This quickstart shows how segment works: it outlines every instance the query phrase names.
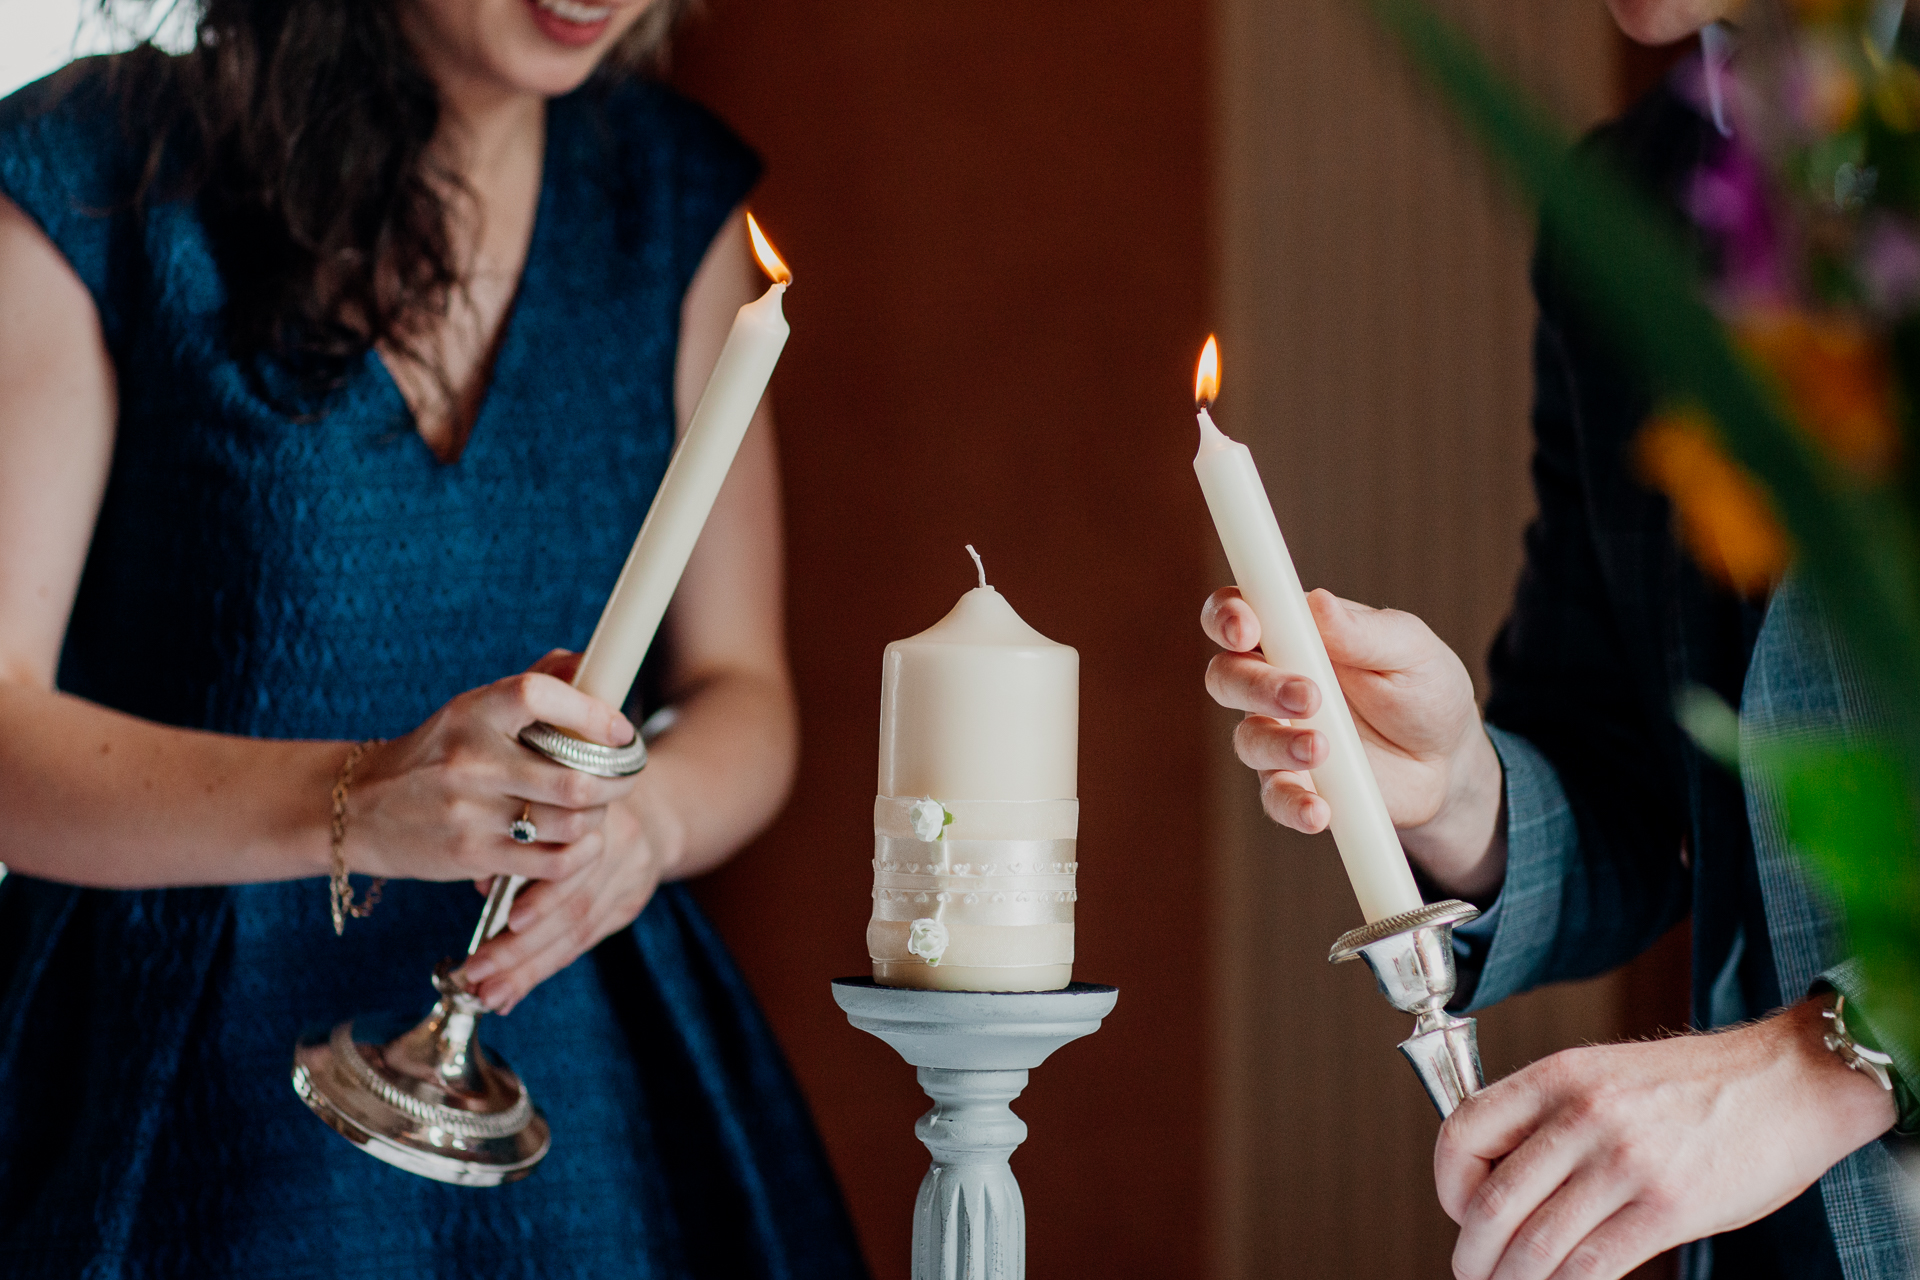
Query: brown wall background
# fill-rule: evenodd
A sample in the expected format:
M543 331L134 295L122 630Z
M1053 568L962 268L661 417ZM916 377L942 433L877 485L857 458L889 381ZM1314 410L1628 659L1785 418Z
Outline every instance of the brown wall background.
M1205 8L1201 0L1118 6L1039 0L1013 5L941 0L722 0L687 32L676 53L676 80L724 116L770 160L754 209L797 273L786 307L794 333L774 385L789 507L790 633L805 730L798 791L778 827L701 891L767 1008L814 1107L877 1276L905 1276L912 1199L928 1159L910 1127L928 1105L907 1066L880 1042L850 1028L829 997L828 978L864 972L881 648L936 621L973 582L963 543L980 549L993 582L1033 626L1082 652L1081 873L1076 976L1119 986L1119 1006L1103 1030L1045 1063L1016 1107L1032 1134L1013 1159L1027 1202L1031 1275L1176 1277L1203 1274L1208 1086L1203 643L1196 626L1211 534L1191 470L1190 365L1210 322Z
M928 1103L893 1052L844 1023L825 981L863 970L880 649L931 623L972 583L967 541L1028 622L1082 651L1082 885L1077 976L1122 988L1107 1027L1047 1062L1015 1108L1032 1130L1013 1162L1026 1194L1033 1276L1403 1277L1445 1274L1454 1231L1432 1201L1432 1113L1391 1046L1406 1030L1358 972L1327 969L1324 948L1358 917L1330 847L1273 829L1201 693L1197 603L1224 574L1190 470L1189 378L1199 340L1218 326L1227 352L1222 425L1254 446L1307 581L1421 613L1476 669L1507 604L1531 498L1526 483L1529 224L1349 0L1183 0L1105 8L1069 0L719 0L679 43L675 79L730 120L771 162L754 207L796 270L792 341L775 382L789 507L790 635L806 734L797 794L775 830L700 890L771 1015L814 1107L877 1276L904 1277L911 1202L927 1160L910 1127ZM1598 119L1659 74L1666 56L1627 52L1594 0L1440 0L1576 123ZM1684 1017L1684 937L1620 977L1525 997L1482 1018L1483 1051L1494 1075L1573 1042L1649 1030Z

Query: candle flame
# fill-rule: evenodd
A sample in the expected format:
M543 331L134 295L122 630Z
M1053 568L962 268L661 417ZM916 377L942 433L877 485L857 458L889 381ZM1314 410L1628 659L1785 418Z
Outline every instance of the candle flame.
M791 283L794 275L777 253L750 212L745 217L754 252L759 263L768 276L776 283L785 284Z
M1210 334L1201 353L1196 371L1195 386L1196 405L1211 406L1217 397L1220 383L1220 359L1216 336Z

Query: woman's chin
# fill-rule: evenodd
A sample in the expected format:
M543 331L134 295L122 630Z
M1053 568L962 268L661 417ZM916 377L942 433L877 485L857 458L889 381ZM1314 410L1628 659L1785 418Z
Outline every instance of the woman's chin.
M1627 36L1637 43L1652 46L1669 44L1695 34L1701 29L1731 14L1740 7L1738 0L1608 0L1608 6L1616 23Z

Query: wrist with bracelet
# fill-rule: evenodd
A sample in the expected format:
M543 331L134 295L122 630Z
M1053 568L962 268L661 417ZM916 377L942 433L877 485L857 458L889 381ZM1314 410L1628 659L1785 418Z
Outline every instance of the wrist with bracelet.
M344 853L348 813L348 799L355 768L368 750L380 745L385 740L371 739L354 744L336 773L331 793L332 807L329 893L332 924L337 936L343 935L346 917L366 918L379 902L386 878L374 877L364 899L358 902L354 900Z

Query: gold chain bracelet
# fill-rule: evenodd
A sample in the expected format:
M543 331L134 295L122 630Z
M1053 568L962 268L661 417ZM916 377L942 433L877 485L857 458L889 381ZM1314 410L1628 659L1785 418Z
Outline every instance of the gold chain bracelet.
M348 796L355 767L368 750L381 744L384 740L374 739L356 743L350 750L336 774L332 791L330 904L335 935L343 935L346 917L365 918L379 902L385 878L374 878L364 899L358 903L354 901L344 854Z

